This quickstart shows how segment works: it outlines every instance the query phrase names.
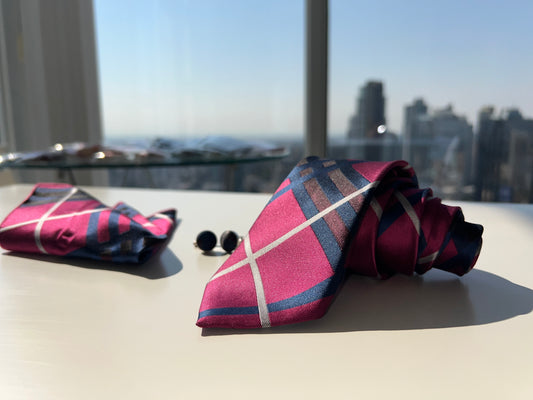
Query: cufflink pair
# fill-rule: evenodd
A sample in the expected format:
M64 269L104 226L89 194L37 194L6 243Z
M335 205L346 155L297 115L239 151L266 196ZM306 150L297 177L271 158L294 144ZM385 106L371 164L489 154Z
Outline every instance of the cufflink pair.
M212 231L205 230L198 234L194 243L195 247L199 248L204 252L209 252L215 248L217 241L217 237ZM221 234L220 239L220 245L227 253L231 253L235 250L241 239L235 232L230 230L226 230Z

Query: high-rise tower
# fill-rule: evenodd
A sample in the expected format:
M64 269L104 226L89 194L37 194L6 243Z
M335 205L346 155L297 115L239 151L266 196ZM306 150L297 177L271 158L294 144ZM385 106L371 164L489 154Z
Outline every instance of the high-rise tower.
M351 120L348 135L349 138L374 138L383 132L378 132L378 127L385 126L386 121L385 116L385 99L383 93L383 84L379 81L369 81L361 88L357 103L357 111L355 115Z

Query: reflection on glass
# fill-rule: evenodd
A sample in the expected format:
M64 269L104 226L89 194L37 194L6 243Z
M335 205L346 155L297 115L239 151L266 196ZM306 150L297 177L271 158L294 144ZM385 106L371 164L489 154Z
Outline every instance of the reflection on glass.
M421 185L432 187L438 196L447 198L467 200L533 202L533 99L529 94L533 89L533 81L527 67L533 62L533 53L529 51L531 34L526 27L533 16L533 3L519 0L500 2L467 2L452 0L438 4L420 1L398 2L383 0L369 2L330 0L330 45L329 152L330 156L378 160L405 159L416 169Z
M94 0L97 37L104 138L108 144L129 143L157 139L177 141L219 137L248 140L262 139L285 146L301 148L303 144L304 48L304 1L273 0L269 1L230 0L226 1L148 0ZM162 183L173 188L214 189L223 187L220 168L201 168L159 171ZM235 173L242 176L238 186L244 190L273 191L290 168L280 160L274 168L271 162L248 165L245 170ZM130 185L143 185L140 179L126 183ZM111 183L123 180L110 176ZM270 177L275 170L278 175Z

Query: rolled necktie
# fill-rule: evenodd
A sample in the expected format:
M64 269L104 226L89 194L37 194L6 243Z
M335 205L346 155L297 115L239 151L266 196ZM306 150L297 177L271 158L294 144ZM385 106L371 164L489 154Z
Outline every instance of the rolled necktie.
M59 256L77 257L122 263L143 263L166 243L176 226L176 209L165 210L146 217L131 207L121 202L112 207L108 207L81 189L67 184L42 183L36 185L27 199L7 216L0 226L0 246L7 250L26 253L48 254Z
M482 225L466 223L460 208L443 205L440 200L432 195L431 189L420 189L414 171L405 161L383 162L369 162L350 160L331 160L311 157L301 161L281 184L238 247L211 278L206 286L200 307L197 325L201 327L244 328L270 327L321 318L326 313L348 272L385 279L398 272L408 275L422 274L434 267L460 276L473 269L481 248Z

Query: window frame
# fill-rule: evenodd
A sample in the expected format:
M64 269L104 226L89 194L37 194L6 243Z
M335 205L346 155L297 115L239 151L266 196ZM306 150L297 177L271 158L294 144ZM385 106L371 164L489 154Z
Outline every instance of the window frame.
M9 144L13 142L13 126L10 93L10 87L7 69L6 39L4 29L4 23L0 27L0 150L5 151L9 149ZM3 21L3 10L0 6L0 21Z
M327 129L328 115L327 111L328 95L328 65L329 61L328 44L329 0L306 0L306 19L305 23L306 31L306 94L305 102L306 106L305 113L305 154L325 157L327 149Z

